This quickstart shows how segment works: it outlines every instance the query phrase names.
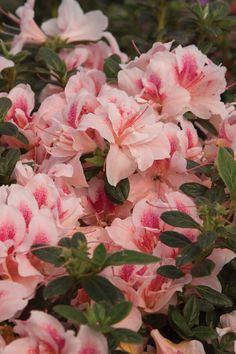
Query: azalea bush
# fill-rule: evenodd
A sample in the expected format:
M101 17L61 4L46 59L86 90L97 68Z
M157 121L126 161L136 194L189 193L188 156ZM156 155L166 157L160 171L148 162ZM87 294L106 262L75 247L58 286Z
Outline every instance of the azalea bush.
M90 354L141 354L145 353L168 354L219 354L236 353L236 287L236 227L235 223L236 201L236 120L235 101L225 100L231 87L226 81L226 68L221 64L215 63L193 44L183 46L173 42L155 42L148 51L142 52L138 49L134 59L122 51L112 33L107 30L108 18L99 10L84 12L76 0L63 0L54 16L40 24L34 20L34 0L29 0L13 13L5 12L12 36L0 43L0 209L0 353L5 354L25 353ZM209 5L198 2L197 11L205 16Z

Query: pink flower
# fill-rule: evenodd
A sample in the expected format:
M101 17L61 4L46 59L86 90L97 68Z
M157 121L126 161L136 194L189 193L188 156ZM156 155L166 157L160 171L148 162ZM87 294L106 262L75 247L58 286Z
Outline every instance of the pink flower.
M82 41L95 41L99 40L102 36L104 31L108 25L108 21L107 17L103 15L101 11L91 11L85 14L83 12L79 4L74 0L63 0L61 4L58 9L58 16L57 18L46 21L42 24L42 29L47 35L52 37L57 36L64 40L66 40L70 43L71 42Z
M15 282L8 280L1 280L0 285L0 299L1 303L0 316L0 320L1 322L8 319L12 318L17 312L18 311L22 310L27 304L28 300L27 299L27 292L24 286Z
M12 44L11 53L15 55L16 54L21 51L25 43L33 43L40 44L45 42L47 38L44 33L43 33L35 22L34 19L34 0L27 0L27 1L24 6L19 7L16 12L17 16L19 17L20 23L20 29L21 31L19 35L15 36Z
M225 76L226 68L216 65L211 61L199 50L193 44L184 48L182 46L178 46L174 51L176 58L176 62L175 71L176 69L177 82L189 92L190 96L189 110L199 117L205 119L209 119L212 114L220 114L224 119L227 115L224 103L221 100L220 95L226 90L226 83Z
M162 336L158 330L156 329L157 330L152 330L151 335L155 341L157 353L160 354L206 354L203 346L200 341L195 340L187 341L180 342L179 344L172 343L171 341Z
M160 51L153 55L144 71L136 67L126 68L118 73L118 77L119 87L131 95L135 95L145 102L149 103L160 113L171 117L185 112L189 101L189 93L176 82L173 68L175 61L175 56L173 53L166 51Z
M4 347L2 354L15 354L17 348L17 353L24 354L28 353L37 354L55 353L60 354L108 354L108 348L106 339L102 334L98 333L86 326L81 326L77 337L72 330L65 331L59 321L50 315L40 311L32 311L30 318L24 321L20 320L16 320L16 325L14 328L14 332L18 334L20 337Z
M226 88L225 73L225 68L214 64L202 53L194 46L188 46L184 48L180 45L174 50L170 52L168 47L157 44L154 48L145 55L141 55L139 59L132 61L119 72L118 77L119 87L126 91L129 95L134 95L140 100L144 100L152 105L157 111L162 113L173 119L177 115L190 111L200 118L208 119L214 114L219 114L222 118L226 117L227 112L224 104L221 100L220 96Z
M165 158L169 156L169 144L167 139L163 133L163 127L162 123L156 121L156 118L152 111L149 107L138 105L133 98L128 96L120 90L116 89L111 89L105 88L103 93L98 98L102 106L95 110L95 114L89 114L84 116L81 120L80 129L86 130L92 128L98 131L102 137L110 143L110 148L106 160L106 172L109 183L115 186L120 180L130 176L138 168L143 171L150 167L154 160ZM114 160L117 163L114 165Z

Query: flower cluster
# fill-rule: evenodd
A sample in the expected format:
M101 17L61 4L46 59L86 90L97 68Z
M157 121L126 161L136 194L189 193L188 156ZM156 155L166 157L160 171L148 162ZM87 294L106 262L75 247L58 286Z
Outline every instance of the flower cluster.
M0 74L9 83L0 94L0 176L1 180L0 195L0 320L3 324L0 353L5 354L18 353L98 354L119 353L142 353L205 354L210 347L220 352L236 350L236 339L235 313L232 309L235 292L232 282L227 283L227 271L235 271L235 228L234 223L236 185L235 140L236 114L233 104L224 104L221 95L226 90L225 67L215 64L194 45L183 47L174 43L155 43L150 50L131 60L120 50L112 34L106 31L108 20L99 10L84 13L75 0L63 0L56 17L45 22L39 27L34 20L34 0L28 0L11 17L19 26L19 32L14 38L9 51L5 48L6 56L0 56ZM38 66L36 73L44 83L37 90L18 78L23 47L31 51ZM16 81L11 86L12 74Z

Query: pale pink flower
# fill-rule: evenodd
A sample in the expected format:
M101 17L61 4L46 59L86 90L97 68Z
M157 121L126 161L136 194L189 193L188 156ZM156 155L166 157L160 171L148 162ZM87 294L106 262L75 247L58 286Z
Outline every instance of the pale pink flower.
M159 331L156 329L151 331L151 335L155 341L157 353L160 354L206 354L206 353L203 346L201 342L196 340L186 341L181 342L178 344L173 343L169 340L162 336Z
M47 38L43 32L40 29L34 20L34 0L27 0L25 4L17 9L16 13L19 18L20 24L20 31L21 31L19 35L15 36L12 45L11 52L12 54L16 54L21 51L25 43L32 43L41 44L45 42Z
M21 310L26 306L28 301L27 298L27 293L26 289L22 285L12 281L8 280L1 280L0 285L0 297L1 303L0 316L0 320L1 322L8 319L12 318L17 312Z
M130 95L134 95L144 101L152 105L154 109L168 117L172 117L184 113L187 109L189 98L189 93L176 82L173 68L175 61L175 56L173 53L166 51L161 51L154 54L146 68L145 71L140 69L137 67L125 68L118 73L118 79L119 87L124 90Z
M89 13L84 14L80 6L77 1L73 0L63 0L61 4L58 9L58 17L44 22L41 27L44 32L49 36L55 37L56 36L60 37L62 40L66 40L70 43L71 42L84 41L96 41L102 38L103 32L106 28L108 24L108 20L106 16L103 15L101 11L97 10L88 12Z
M37 342L32 338L25 337L27 338L23 338L17 339L13 341L5 347L1 353L4 354L13 354L17 352L19 354L39 354Z
M235 152L236 150L236 113L234 109L223 122L222 120L222 124L220 125L219 134L219 139L220 137L219 144L221 139L223 143L226 146L231 147Z
M17 346L19 354L31 353L40 354L50 353L65 354L82 354L86 352L88 354L108 354L108 348L106 339L102 334L98 333L86 326L81 326L76 337L75 334L72 330L65 331L60 322L55 318L50 315L40 311L32 311L29 319L23 321L21 320L16 320L16 325L14 328L14 332L18 334L21 338L15 340L4 348L3 354L14 354Z
M225 106L221 99L220 95L226 90L226 82L225 78L226 68L221 66L217 66L200 51L194 44L186 47L178 46L174 51L176 58L175 71L176 69L177 82L190 93L190 101L188 107L189 110L199 117L205 119L209 119L214 114L219 114L222 118L226 118L227 112Z
M95 110L95 114L89 114L84 116L81 120L80 129L86 130L92 128L98 131L102 137L106 139L110 144L110 148L106 160L106 172L108 180L111 185L116 185L121 180L133 174L138 167L142 171L150 167L154 160L165 158L169 156L169 143L164 133L162 123L156 121L156 118L151 109L148 107L138 105L133 98L126 95L123 91L116 89L111 89L105 88L104 93L100 95L99 100L102 106ZM117 163L114 165L114 160Z

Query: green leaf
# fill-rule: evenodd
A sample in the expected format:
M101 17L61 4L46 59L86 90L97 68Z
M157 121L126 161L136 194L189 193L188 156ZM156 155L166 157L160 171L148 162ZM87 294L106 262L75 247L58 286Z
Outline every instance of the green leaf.
M176 260L176 265L179 267L191 262L196 259L201 252L201 250L198 245L197 243L191 243L191 244L185 247L177 257Z
M118 54L114 54L112 55L106 59L105 60L104 67L104 71L108 79L117 79L118 72L122 69L120 67L121 61L120 56L116 55Z
M92 276L88 278L82 278L81 280L81 284L84 289L91 299L97 302L101 301L105 301L109 303L113 303L113 304L117 302L124 301L124 297L123 293L110 282L110 281L105 278L101 276L95 275L97 276Z
M96 156L90 157L85 159L85 161L97 167L103 167L104 163L105 160L103 156L98 155Z
M29 143L27 138L19 131L16 125L10 122L0 122L0 135L13 136L20 141L25 144L27 144Z
M201 228L199 224L190 216L187 214L180 211L168 211L161 214L161 219L169 225L181 228L188 228L199 229Z
M58 243L59 246L67 248L71 248L72 246L71 242L71 238L67 237L65 237L61 239L60 240Z
M84 174L87 182L88 181L89 181L98 174L101 170L101 168L97 167L89 167L91 168L87 168L84 170Z
M203 298L208 301L212 304L218 307L231 307L233 304L232 300L227 297L226 295L222 294L211 288L206 286L201 285L195 287L196 289L202 297Z
M199 124L206 130L211 134L215 136L218 136L218 132L214 125L208 120L202 119L201 118L197 118L195 121Z
M234 159L230 153L224 148L220 148L218 152L216 163L217 168L220 176L231 193L235 193L236 191L236 163Z
M194 337L202 341L211 340L212 340L218 337L218 335L215 329L205 326L199 326L194 328L193 327L192 332Z
M77 248L82 244L87 244L87 240L84 234L80 232L75 232L77 233L73 234L71 241L71 246Z
M200 311L199 304L198 300L194 297L190 297L186 303L183 310L183 314L185 319L189 326L190 327L191 327L198 324L199 322L199 317Z
M118 304L113 307L111 312L110 317L108 324L111 325L115 324L127 317L127 316L130 312L132 308L132 303L130 302L125 301Z
M116 328L118 329L114 329L111 333L112 337L119 343L121 342L128 343L138 344L142 343L142 336L137 333L131 330L124 328Z
M106 177L105 180L105 184L104 185L105 191L108 197L113 203L118 204L123 204L126 200L127 199L129 194L130 188L129 180L127 178L122 180L115 186L110 185Z
M186 194L187 195L194 198L200 196L204 195L208 189L207 187L201 184L197 183L192 183L192 182L190 183L184 183L184 184L180 186L180 190Z
M236 337L235 333L231 332L229 332L227 333L221 337L220 342L220 347L222 350L226 350L232 346L234 341L235 339L236 341Z
M63 295L71 288L75 281L75 280L73 277L69 276L64 276L57 278L49 283L44 289L43 291L43 295L45 299L46 300L52 297L57 296Z
M9 178L7 179L10 179L16 164L20 157L20 150L18 149L9 149L5 157L0 158L0 176L4 176Z
M199 306L201 312L212 313L210 312L214 311L215 307L210 303L204 299L203 298L199 298L197 299Z
M197 242L200 248L204 250L213 245L215 242L218 236L216 232L212 231L208 231L210 232L205 232L199 235Z
M108 256L106 261L105 264L107 266L112 266L110 265L116 266L126 264L148 264L157 262L161 259L155 256L140 252L131 250L123 250L114 253Z
M191 244L191 241L184 235L174 231L165 231L160 234L160 238L161 242L170 247L177 248L182 248L188 245L189 244Z
M106 259L107 254L106 249L103 243L100 244L95 248L92 259L93 262L100 265L103 265Z
M193 277L202 277L207 276L211 274L215 266L215 263L207 258L200 263L193 266L191 270L191 273Z
M60 58L55 51L47 47L41 47L38 52L37 56L37 60L40 61L42 61L48 66L56 73L57 73L61 76L65 74L67 70L66 71L66 66L64 62Z
M1 97L0 100L0 122L3 122L5 117L7 114L12 105L12 103L10 99L6 97Z
M67 305L58 305L53 308L53 309L56 313L65 318L72 321L83 325L87 324L87 319L85 315L78 309L74 307Z
M62 251L60 248L56 247L49 246L48 244L36 244L31 247L31 250L32 254L39 258L41 260L45 262L53 264L57 267L58 267L62 266L65 260L64 259L62 256Z
M174 327L176 330L181 336L188 337L192 335L192 333L191 329L185 319L182 315L178 309L172 306L169 306L169 314L168 312L169 319L171 323Z
M199 173L208 174L210 173L212 169L212 164L211 166L210 162L208 166L202 166L198 163L192 160L187 160L187 169L193 169L194 173Z
M178 279L184 276L185 274L180 270L176 267L172 265L166 265L158 268L157 273L165 277L173 279Z

